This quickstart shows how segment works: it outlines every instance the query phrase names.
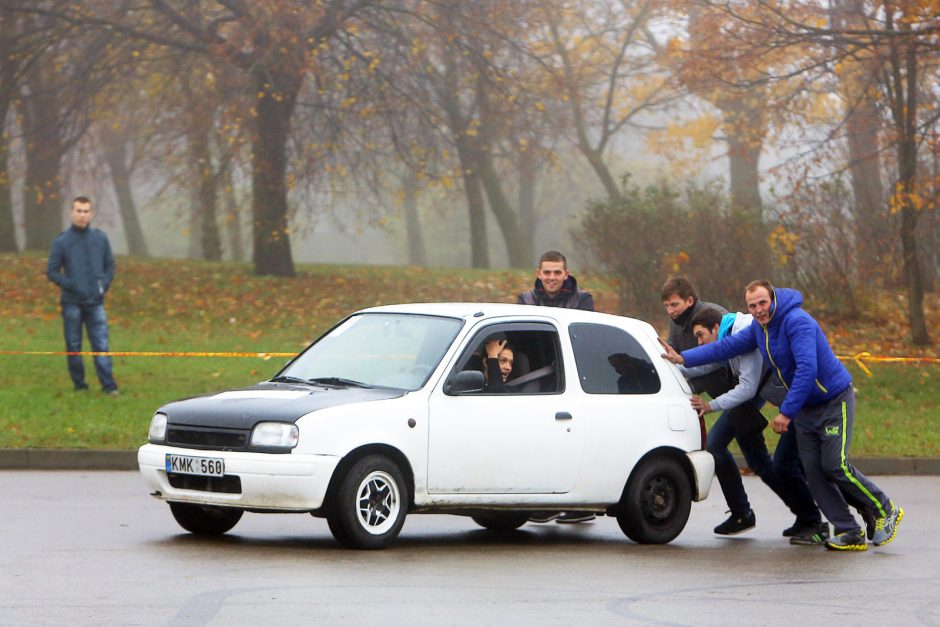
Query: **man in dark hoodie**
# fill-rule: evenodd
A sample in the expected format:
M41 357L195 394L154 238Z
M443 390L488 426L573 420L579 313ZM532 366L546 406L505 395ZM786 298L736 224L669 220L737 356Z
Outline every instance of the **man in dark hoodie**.
M92 211L91 201L86 197L80 196L73 199L70 212L71 226L54 239L47 265L47 277L62 289L60 301L67 352L80 352L82 348L82 326L86 329L93 352L108 352L108 327L104 304L104 297L114 279L115 261L106 233L90 226ZM97 375L105 394L118 395L118 387L113 377L111 358L106 356L94 356L94 362ZM68 369L76 391L87 390L82 356L70 354L67 358Z
M544 253L540 258L536 273L536 281L533 289L519 294L517 304L537 305L594 311L594 304L592 295L588 292L578 288L576 278L569 273L565 256L561 253L555 250Z
M787 388L786 395L773 422L773 429L779 434L795 428L800 456L811 491L819 507L834 527L835 535L824 542L829 550L862 551L867 549L866 535L848 509L849 502L859 510L866 522L868 539L877 547L893 541L905 511L896 505L870 480L847 461L853 428L855 399L851 376L835 355L817 321L802 309L802 295L796 290L773 287L768 281L751 282L744 292L748 308L754 319L749 328L719 341L682 352L683 363L688 367L724 360L757 349Z

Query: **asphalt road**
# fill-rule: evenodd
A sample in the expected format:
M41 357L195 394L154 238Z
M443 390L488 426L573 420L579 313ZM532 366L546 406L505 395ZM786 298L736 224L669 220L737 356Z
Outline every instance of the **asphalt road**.
M710 530L726 516L716 484L708 501L694 505L687 529L669 546L640 546L624 538L613 518L580 525L530 524L508 536L495 536L463 518L437 515L410 516L398 541L391 549L374 552L349 551L336 546L324 521L304 515L246 515L229 535L215 539L196 538L178 529L165 504L150 498L135 472L68 472L0 471L0 625L271 625L309 624L376 625L718 625L869 624L940 625L940 573L937 531L940 526L940 477L876 477L878 482L907 512L895 542L863 553L835 554L816 547L791 547L779 532L792 521L789 514L755 478L744 478L758 519L758 528L735 538L715 537Z

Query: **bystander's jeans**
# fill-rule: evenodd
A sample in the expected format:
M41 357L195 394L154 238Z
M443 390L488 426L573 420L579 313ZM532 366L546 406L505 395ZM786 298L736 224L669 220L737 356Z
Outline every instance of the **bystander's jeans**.
M67 352L80 352L82 348L82 326L86 329L92 352L105 352L109 350L107 318L103 304L81 304L61 302L66 348ZM93 359L97 376L105 393L118 389L112 373L112 359L106 356L95 356ZM76 389L82 389L87 387L82 356L78 355L68 355L67 360L69 373Z
M707 450L713 455L715 462L715 474L732 515L739 517L746 515L750 507L738 467L728 447L732 439L736 439L748 466L788 507L801 525L819 524L822 520L805 480L798 455L794 430L784 433L777 446L773 461L770 457L762 432L745 437L738 435L729 417L729 412L725 411L719 417L709 431L707 437Z

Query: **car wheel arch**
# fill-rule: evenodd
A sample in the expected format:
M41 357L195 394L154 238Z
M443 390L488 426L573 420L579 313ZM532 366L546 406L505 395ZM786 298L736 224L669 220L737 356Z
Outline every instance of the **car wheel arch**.
M397 465L403 475L409 489L408 511L412 511L414 507L414 490L415 483L414 474L410 463L405 455L397 448L388 444L372 443L374 444L363 445L352 450L345 455L332 473L327 490L327 495L333 495L342 479L354 464L364 457L375 454L385 456Z
M651 450L645 454L635 463L626 480L623 487L620 500L610 509L608 513L616 513L619 509L626 498L629 487L637 472L645 465L648 460L658 457L663 457L671 459L678 463L683 470L693 495L697 489L694 472L690 462L685 452L680 449L668 446L662 446Z

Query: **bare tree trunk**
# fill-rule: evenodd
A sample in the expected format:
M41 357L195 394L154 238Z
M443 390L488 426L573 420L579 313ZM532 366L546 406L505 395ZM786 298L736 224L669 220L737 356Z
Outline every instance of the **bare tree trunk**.
M518 169L519 175L519 215L523 238L530 243L530 248L534 249L538 223L536 217L535 201L536 191L537 169L535 160L529 150L521 152Z
M226 237L232 259L236 261L243 261L245 257L241 225L241 213L237 199L231 161L223 173L224 181L223 185L224 193L224 205Z
M192 259L204 259L202 248L202 235L201 201L198 188L194 186L189 189L189 214L187 217L188 242L187 247L187 258Z
M518 218L503 189L502 184L491 155L487 152L483 152L480 156L481 172L481 180L485 189L490 208L496 218L507 249L509 263L511 267L522 268L530 266L533 254L531 240L523 237Z
M215 171L212 160L209 139L211 128L211 115L200 115L201 111L196 114L196 122L190 130L188 139L193 160L197 172L196 195L197 204L194 210L198 214L200 247L203 259L210 261L221 261L221 244L217 219L217 200Z
M485 205L478 164L471 150L467 148L466 141L458 140L457 145L459 159L463 173L464 189L467 200L468 213L470 228L471 262L473 268L489 268L490 264L486 226Z
M4 91L0 96L0 252L17 252L13 211L12 189L10 183L10 173L8 167L8 143L5 122L10 104L10 99Z
M29 93L24 99L23 106L27 165L23 192L24 198L25 250L48 250L53 238L63 229L63 212L61 194L61 161L64 150L59 123L58 103L54 94L47 90L42 74L42 61L32 64L27 76Z
M16 74L17 70L13 50L13 39L15 28L15 20L10 10L0 8L0 252L17 252L16 235L8 158L9 146L6 121L15 93Z
M583 100L569 55L562 41L556 24L552 23L550 27L553 41L556 51L562 61L567 91L567 100L571 112L576 133L578 150L583 154L599 179L610 201L616 204L622 200L621 186L616 181L603 158L603 152L606 141L599 141L597 146L593 146L590 139L588 129L589 125L585 118L583 110Z
M909 321L911 326L912 340L915 345L925 346L931 343L926 324L923 279L917 249L917 231L918 211L913 204L912 194L917 191L917 137L919 132L916 125L918 104L917 93L917 51L914 45L908 44L902 51L896 43L892 46L891 56L893 93L895 100L892 111L898 136L897 144L899 203L901 216L900 235L902 247L903 265L908 294ZM901 23L902 30L910 28Z
M887 241L882 235L888 231L889 222L884 206L884 193L879 155L879 136L880 114L876 102L870 95L879 71L879 60L874 57L867 61L847 60L840 76L841 89L847 108L845 124L849 154L849 165L854 201L854 227L858 265L862 276L866 279L886 275L883 261L887 251ZM865 28L864 11L859 0L836 0L832 6L833 26L840 29L853 27Z
M132 174L127 164L127 145L124 137L115 132L105 124L102 128L103 152L111 174L112 182L115 192L127 242L129 254L134 256L147 257L149 253L143 233L133 193L130 179Z
M403 183L403 206L405 220L409 265L427 266L427 258L422 229L417 208L417 196L418 188L417 179L413 170L409 169L405 175Z
M290 119L302 79L280 75L281 81L274 81L274 70L260 68L252 71L256 93L264 94L257 100L252 137L252 198L254 261L256 274L292 277L295 273L291 250L288 223L288 210L286 174L287 170L287 144L290 128Z
M767 235L762 214L762 199L760 189L759 161L762 150L765 128L762 115L763 97L758 88L747 92L734 99L729 98L718 104L723 112L724 128L729 148L728 152L730 173L731 209L736 224L735 245L742 262L746 264L753 276L770 277L772 263L766 252Z
M883 273L883 259L886 252L886 240L882 235L887 232L888 221L884 211L884 195L878 151L878 112L874 103L864 95L860 95L861 99L849 113L846 122L848 137L851 179L854 198L856 245L859 263L866 278Z

